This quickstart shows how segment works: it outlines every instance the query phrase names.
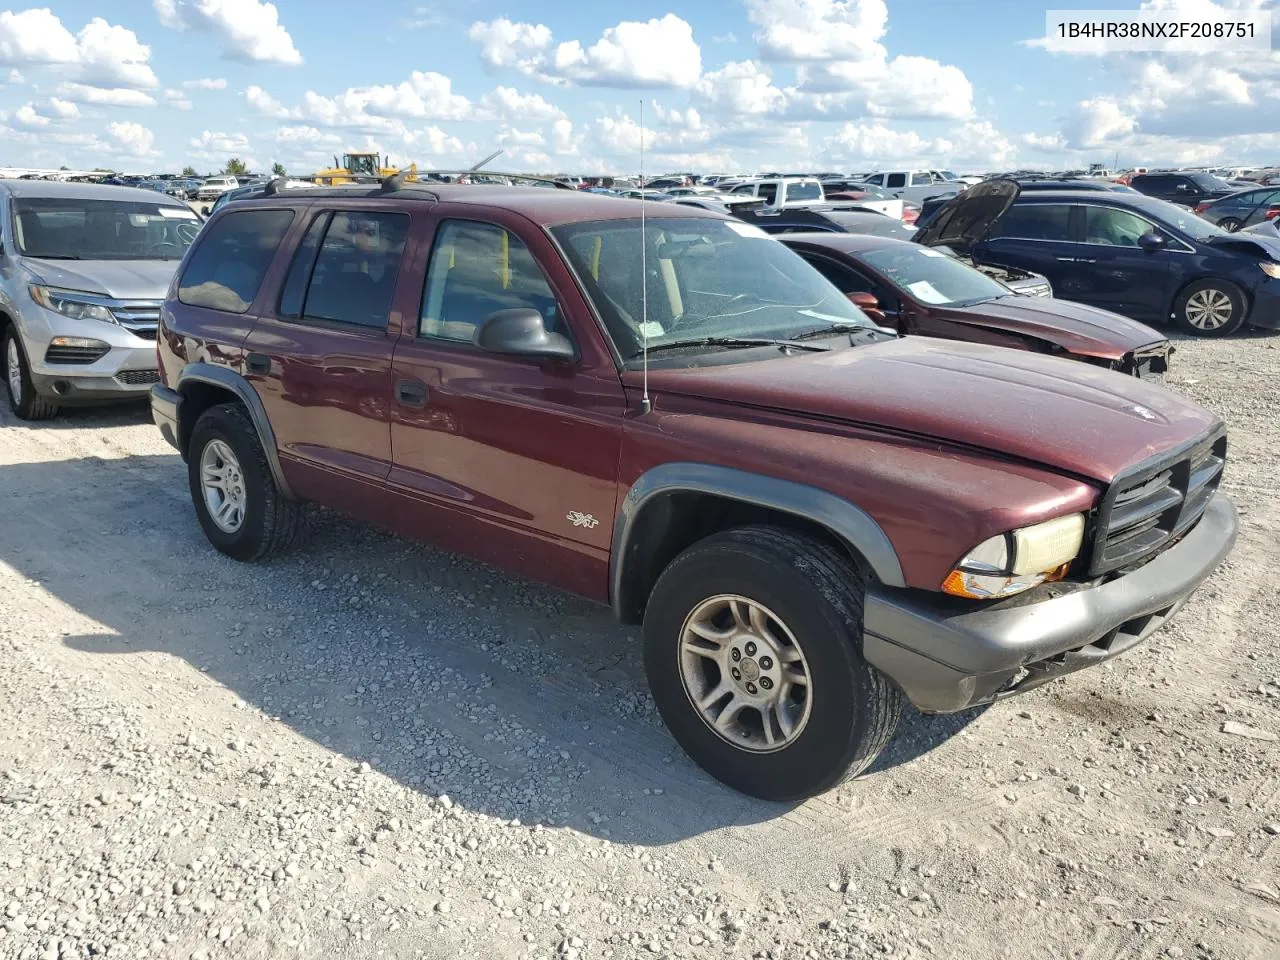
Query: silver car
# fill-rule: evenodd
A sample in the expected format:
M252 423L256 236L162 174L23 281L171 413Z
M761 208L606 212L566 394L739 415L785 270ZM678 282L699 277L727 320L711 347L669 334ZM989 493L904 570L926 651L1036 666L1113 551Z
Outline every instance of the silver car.
M201 225L188 204L152 191L124 187L28 180L0 180L0 336L5 382L12 409L21 419L36 420L53 416L60 406L142 398L158 378L155 341L160 306L179 262Z

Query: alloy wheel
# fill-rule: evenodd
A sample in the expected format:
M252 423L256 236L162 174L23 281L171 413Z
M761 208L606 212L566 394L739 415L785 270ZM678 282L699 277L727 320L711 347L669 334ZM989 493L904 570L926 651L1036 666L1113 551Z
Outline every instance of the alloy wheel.
M10 396L14 404L22 403L22 376L21 361L18 344L15 337L9 337L6 352L6 377Z
M227 443L219 439L212 439L202 450L200 465L200 479L206 507L211 520L224 533L233 534L237 532L244 521L247 498L244 475L235 453Z
M1188 298L1184 309L1187 321L1195 328L1207 331L1219 329L1230 321L1234 309L1230 296L1220 289L1206 288L1195 292Z
M808 663L793 633L775 614L758 602L738 595L718 595L700 602L684 621L679 649L680 673L688 699L707 726L732 745L751 752L772 752L786 747L802 734L811 713L811 681Z

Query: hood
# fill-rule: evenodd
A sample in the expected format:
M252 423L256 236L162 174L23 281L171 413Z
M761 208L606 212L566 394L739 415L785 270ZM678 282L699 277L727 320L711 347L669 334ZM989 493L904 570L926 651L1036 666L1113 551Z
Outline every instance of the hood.
M1280 241L1280 218L1267 221L1263 221L1239 231L1236 236L1240 239L1246 239L1240 234L1248 234L1250 238L1259 237Z
M649 369L649 386L660 404L664 393L841 421L987 450L1108 484L1124 469L1201 436L1220 423L1209 411L1160 386L1072 360L968 343L909 337L870 346L759 361L679 369Z
M1007 296L996 300L961 308L933 308L954 322L1021 334L1055 345L1073 354L1116 360L1137 348L1165 342L1167 337L1148 326L1115 313L1066 300L1021 296Z
M972 245L980 241L990 227L1013 203L1021 192L1017 182L1007 179L995 179L970 187L943 205L913 237L914 241L929 246L946 245L960 253L967 253Z
M163 300L179 264L179 260L119 260L69 261L26 258L23 264L47 286L96 294L122 300Z
M1213 236L1202 242L1216 248L1226 249L1260 259L1280 260L1280 235L1273 229L1270 234L1250 230L1241 231L1249 236L1241 236L1241 233L1233 233L1222 236Z

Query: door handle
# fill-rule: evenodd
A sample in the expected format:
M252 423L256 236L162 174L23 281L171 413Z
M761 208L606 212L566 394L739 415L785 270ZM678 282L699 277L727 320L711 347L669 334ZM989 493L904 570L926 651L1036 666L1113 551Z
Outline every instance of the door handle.
M1077 262L1076 258L1068 257L1056 257L1055 259L1060 262Z
M426 405L428 393L426 385L417 380L397 380L395 386L395 395L398 402L406 407L420 408Z
M249 353L246 357L246 365L249 372L256 374L265 375L269 373L271 368L271 360L269 356L257 353Z

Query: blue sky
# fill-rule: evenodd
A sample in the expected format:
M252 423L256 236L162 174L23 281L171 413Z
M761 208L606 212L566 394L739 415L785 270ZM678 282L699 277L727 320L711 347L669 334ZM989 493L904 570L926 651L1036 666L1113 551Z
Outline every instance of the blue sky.
M234 155L261 169L279 160L292 172L309 173L348 148L376 149L424 166L466 166L501 146L494 168L591 173L636 171L642 98L650 170L748 171L773 166L859 171L898 165L946 166L979 172L1025 166L1053 168L1096 161L1134 163L1280 163L1280 51L1222 56L1183 54L1057 55L1029 42L1044 33L1044 6L1011 0L600 0L594 3L515 0L388 0L381 5L332 0L122 0L37 0L48 5L0 9L0 166L106 166L133 171L219 168ZM1092 8L1155 8L1192 16L1211 7L1275 8L1275 0L1089 0Z

